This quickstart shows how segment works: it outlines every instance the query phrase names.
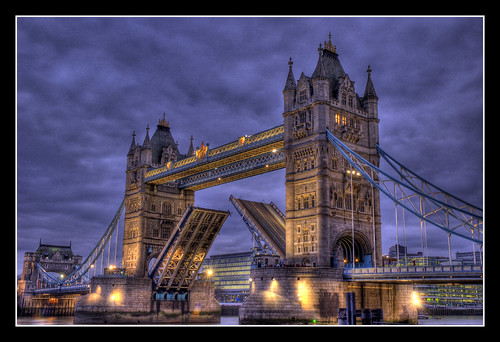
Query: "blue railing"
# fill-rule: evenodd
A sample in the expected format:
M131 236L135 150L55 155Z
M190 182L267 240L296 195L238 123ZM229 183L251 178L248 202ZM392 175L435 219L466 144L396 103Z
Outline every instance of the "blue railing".
M165 166L150 170L146 173L145 182L150 182L166 176L172 175L189 169L195 167L229 157L234 155L279 141L284 139L283 124L261 132L260 132L248 137L248 142L245 141L241 146L237 144L237 140L232 142L207 151L206 157L202 160L193 159L193 161L186 164L181 163L183 160L173 164L170 169ZM234 145L236 146L214 154L210 153L227 145ZM270 136L259 139L252 140L250 139L261 135L265 136L274 129L274 134L268 134ZM184 165L176 166L177 163L183 164Z
M88 284L77 284L79 285L74 285L62 286L47 288L37 289L32 292L35 294L49 294L64 293L85 292L90 292L90 285Z
M482 279L483 273L483 265L452 265L448 266L417 266L395 267L378 267L366 268L344 269L344 280L358 280L362 279L369 280L380 278L386 279L390 278L401 279L450 278L448 279L459 278Z

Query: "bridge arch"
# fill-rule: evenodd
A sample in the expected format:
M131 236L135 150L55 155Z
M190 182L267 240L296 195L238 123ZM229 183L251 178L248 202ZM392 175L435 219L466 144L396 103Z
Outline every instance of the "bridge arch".
M147 268L146 271L145 269L146 274L150 272L154 264L157 260L159 256L160 252L159 250L154 250L156 251L153 251L146 257L145 264Z
M331 267L338 267L353 268L353 253L354 257L355 267L372 267L372 247L367 237L362 232L356 231L354 233L354 243L353 240L352 231L344 231L337 239L333 246L333 254L331 262Z

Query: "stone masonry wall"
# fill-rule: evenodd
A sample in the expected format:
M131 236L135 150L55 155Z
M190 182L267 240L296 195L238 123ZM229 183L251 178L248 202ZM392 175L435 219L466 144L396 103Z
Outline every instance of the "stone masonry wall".
M189 300L183 301L169 301L165 300L157 301L152 301L152 288L151 279L142 278L111 277L96 277L91 280L91 292L83 297L76 303L74 320L75 324L162 324L191 322L204 323L220 322L220 304L215 300L213 284L203 281L196 281L190 292Z
M338 308L345 308L345 292L354 292L356 297L356 309L383 309L384 320L388 322L398 322L402 319L407 318L409 323L415 322L417 317L416 309L410 304L412 285L401 284L346 282L342 280L342 271L338 269L305 267L290 267L288 268L271 268L255 269L251 271L252 284L251 288L252 292L240 308L239 315L241 324L286 324L311 323L314 318L317 322L332 323L337 323Z

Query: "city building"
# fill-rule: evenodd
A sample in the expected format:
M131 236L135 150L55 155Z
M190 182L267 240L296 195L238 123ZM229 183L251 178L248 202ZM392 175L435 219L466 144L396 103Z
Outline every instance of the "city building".
M262 254L254 251L218 255L214 255L204 261L202 265L202 274L214 282L216 299L221 303L242 303L250 293L250 288L251 284L250 277L250 272L251 268L278 267L282 266L281 260L278 255Z
M456 258L457 260L461 260L464 265L467 265L482 264L483 257L483 253L478 251L474 251L476 252L456 252Z
M418 293L423 308L431 311L434 309L451 309L449 311L463 309L478 309L482 310L483 304L483 285L479 284L414 284L414 291Z
M202 272L214 282L215 288L215 298L221 303L242 303L246 297L250 294L250 272L253 261L253 251L245 252L219 255L214 255L204 261L202 265Z
M476 251L475 253L471 252L456 252L456 259L452 259L450 264L450 256L431 256L425 255L420 251L416 253L408 253L406 246L400 245L394 245L389 248L389 253L383 256L383 266L389 266L393 267L400 266L428 266L461 265L477 265L482 264L482 253ZM398 251L399 253L399 259L398 256Z

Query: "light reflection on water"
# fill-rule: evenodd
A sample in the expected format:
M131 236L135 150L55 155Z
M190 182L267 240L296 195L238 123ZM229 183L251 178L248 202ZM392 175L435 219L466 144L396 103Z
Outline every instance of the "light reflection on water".
M35 317L18 317L17 320L17 324L20 325L73 325L73 316L61 317L47 317L37 316Z
M39 316L35 317L17 317L17 325L73 325L73 316L67 317L46 317ZM216 324L206 324L209 325L238 325L238 316L221 316L221 322Z
M423 319L419 320L419 325L483 325L483 316L434 316L428 319Z
M483 325L483 316L435 316L431 318L419 320L419 325ZM68 317L21 317L17 318L17 325L73 325L73 316ZM238 325L238 316L221 316L221 322L217 324L208 324L211 325Z

